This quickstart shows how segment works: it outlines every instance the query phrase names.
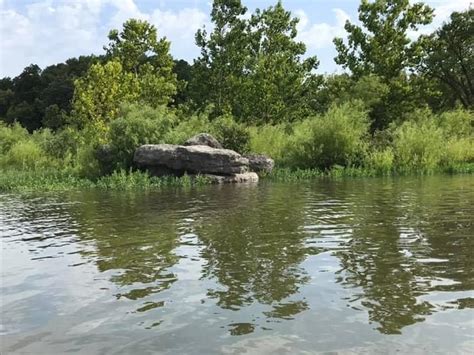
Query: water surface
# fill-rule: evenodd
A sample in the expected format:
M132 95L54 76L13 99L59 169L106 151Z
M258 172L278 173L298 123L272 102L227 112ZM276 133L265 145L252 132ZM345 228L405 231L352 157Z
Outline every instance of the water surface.
M182 354L246 353L269 354L331 352L340 353L469 353L474 351L474 178L470 176L441 176L423 178L324 180L296 184L262 183L255 185L211 186L200 188L149 193L84 191L70 193L0 194L1 276L1 353L145 354L149 353Z

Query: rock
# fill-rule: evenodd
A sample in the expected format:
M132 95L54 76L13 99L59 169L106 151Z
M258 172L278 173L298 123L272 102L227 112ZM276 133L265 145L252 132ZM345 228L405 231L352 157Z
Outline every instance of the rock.
M206 174L200 175L208 179L211 183L215 184L236 183L256 183L259 179L258 175L254 172L245 172L247 173L242 173L230 175L224 175Z
M217 149L202 145L184 146L165 144L158 144L156 145L142 145L135 151L134 158L134 162L138 167L147 169L152 173L154 169L161 168L166 168L170 169L178 175L184 172L193 173L225 175L230 175L243 173L248 171L249 160L234 151L225 149Z
M184 144L186 146L203 145L218 149L223 149L223 147L219 141L211 135L206 133L200 133L196 135L187 140Z
M249 160L249 166L251 171L258 172L270 173L273 170L274 166L274 160L264 155L254 154L244 156Z

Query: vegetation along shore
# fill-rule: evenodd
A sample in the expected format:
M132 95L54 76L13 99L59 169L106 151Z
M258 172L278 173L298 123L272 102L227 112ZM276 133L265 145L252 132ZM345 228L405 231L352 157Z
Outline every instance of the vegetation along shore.
M359 9L360 26L348 21L345 27L347 38L335 38L336 62L343 70L342 74L322 75L317 73L318 60L297 38L297 19L278 2L274 6L249 13L241 1L217 1L213 3L211 15L214 26L209 32L204 28L196 32L196 44L202 53L192 64L174 58L169 54L170 43L159 35L159 30L146 21L130 19L118 30L110 30L104 54L83 56L41 69L32 63L17 77L0 79L0 191L91 188L112 189L151 189L209 183L205 177L153 177L135 168L132 155L139 145L165 143L180 144L193 135L203 132L212 134L227 148L243 154L251 153L264 154L275 159L276 170L262 178L277 181L294 181L318 177L371 176L447 173L472 173L474 168L474 80L472 76L474 65L474 9L453 13L447 22L430 34L423 34L414 39L409 32L430 24L434 15L430 6L405 0L361 2Z

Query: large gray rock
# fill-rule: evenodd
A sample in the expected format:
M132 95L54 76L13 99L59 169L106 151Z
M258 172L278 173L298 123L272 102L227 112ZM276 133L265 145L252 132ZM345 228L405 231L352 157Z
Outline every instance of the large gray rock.
M245 156L249 161L249 166L251 171L258 172L270 173L273 170L274 166L274 160L264 155L254 154L250 154Z
M211 135L206 133L200 133L196 135L187 140L184 144L186 146L201 145L205 145L214 148L219 149L223 149L223 147L219 141Z
M202 145L188 146L184 146L165 144L158 144L156 145L142 145L135 151L134 158L134 162L138 167L147 169L151 172L171 169L175 175L179 175L185 172L190 173L195 173L225 175L230 175L243 173L248 171L248 159L243 157L234 151L225 149L217 149Z

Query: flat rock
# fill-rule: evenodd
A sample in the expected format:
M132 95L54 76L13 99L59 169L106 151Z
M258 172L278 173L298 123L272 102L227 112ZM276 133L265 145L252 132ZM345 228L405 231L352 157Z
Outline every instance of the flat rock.
M250 154L245 156L249 161L249 166L251 171L258 172L270 173L273 170L274 166L274 160L264 155L258 154Z
M211 135L207 133L200 133L188 139L184 144L186 146L203 145L218 149L223 149L223 147L219 141L214 137Z
M194 173L224 175L231 175L244 173L248 171L249 160L236 152L228 149L217 149L203 145L184 146L167 144L158 144L154 145L142 145L135 151L134 158L134 162L138 167L147 169L151 171L156 170L165 170L170 169L178 174L182 174L183 172Z

